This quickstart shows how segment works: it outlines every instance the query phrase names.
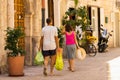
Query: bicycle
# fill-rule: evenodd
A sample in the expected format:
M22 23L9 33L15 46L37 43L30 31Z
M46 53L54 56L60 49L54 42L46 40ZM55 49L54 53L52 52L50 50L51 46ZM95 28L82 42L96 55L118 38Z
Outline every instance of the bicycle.
M87 36L87 41L86 46L87 44L85 51L86 49L86 53L90 56L95 56L97 53L97 49L95 45L94 44L95 40L96 42L96 38L93 36Z
M96 56L97 52L97 49L95 45L94 44L95 40L96 42L96 38L93 36L87 36L86 43L82 46L80 47L83 47L85 49L86 53L87 54L92 57Z
M95 45L94 46L94 42L98 39L97 38L93 36L93 32L92 28L88 27L88 28L84 33L77 35L77 39L80 40L78 43L80 47L84 48L86 52L86 54L88 54L90 56L95 56L97 53L97 49ZM79 32L80 31L76 32L79 33Z

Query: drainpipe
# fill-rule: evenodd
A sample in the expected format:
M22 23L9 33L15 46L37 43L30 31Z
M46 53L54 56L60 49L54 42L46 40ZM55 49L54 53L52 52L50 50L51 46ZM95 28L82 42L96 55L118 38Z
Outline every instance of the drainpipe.
M45 0L42 0L42 27L46 26L45 25Z

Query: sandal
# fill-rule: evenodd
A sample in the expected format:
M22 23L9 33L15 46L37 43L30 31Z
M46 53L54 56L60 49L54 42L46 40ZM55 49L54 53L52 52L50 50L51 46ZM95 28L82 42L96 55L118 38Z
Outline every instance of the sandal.
M71 68L69 66L68 69L69 70L71 71Z
M75 70L73 69L71 69L71 72L75 72Z
M45 67L43 73L46 77L47 75L47 69Z
M75 72L75 70L70 68L69 66L68 68L71 72Z

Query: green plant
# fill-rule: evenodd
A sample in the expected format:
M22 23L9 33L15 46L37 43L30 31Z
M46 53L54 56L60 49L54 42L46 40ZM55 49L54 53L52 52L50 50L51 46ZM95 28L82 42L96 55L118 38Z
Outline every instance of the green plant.
M63 47L63 43L64 39L62 33L62 28L60 27L61 28L57 28L58 32L59 43L59 47L62 48Z
M75 30L75 27L80 25L83 31L85 31L90 24L90 21L88 16L88 12L85 6L80 6L82 7L74 8L69 8L67 12L66 10L64 17L63 15L62 24L63 25L64 25L68 23L72 25Z
M86 32L90 25L90 20L89 20L87 8L85 6L81 6L77 8L76 5L77 7L78 0L74 0L75 2L75 8L69 8L67 12L66 10L64 17L63 15L62 24L62 25L69 24L73 27L74 31L75 29L76 31L78 43L83 43L81 44L86 43L86 36L87 36ZM77 26L79 26L79 29L82 29L82 33L85 33L81 35L83 36L82 39L79 39L78 36L82 34L78 31L80 30L76 30L76 25Z
M21 27L13 28L8 27L6 31L5 29L6 33L6 39L5 37L6 44L4 48L6 51L7 49L8 56L13 56L24 55L25 51L22 47L22 46L19 45L19 40L24 37L24 32L23 32Z

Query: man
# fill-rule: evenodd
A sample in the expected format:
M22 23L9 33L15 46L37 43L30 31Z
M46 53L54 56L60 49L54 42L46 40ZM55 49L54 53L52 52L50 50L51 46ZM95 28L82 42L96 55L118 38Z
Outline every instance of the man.
M53 75L54 63L55 65L56 57L56 49L60 48L59 47L58 36L57 28L54 26L52 26L52 20L49 18L46 19L47 25L48 26L43 27L42 32L40 43L40 47L42 51L42 53L44 57L44 69L43 73L46 77L47 75L47 68L49 60L49 57L51 59L50 68L50 75Z

